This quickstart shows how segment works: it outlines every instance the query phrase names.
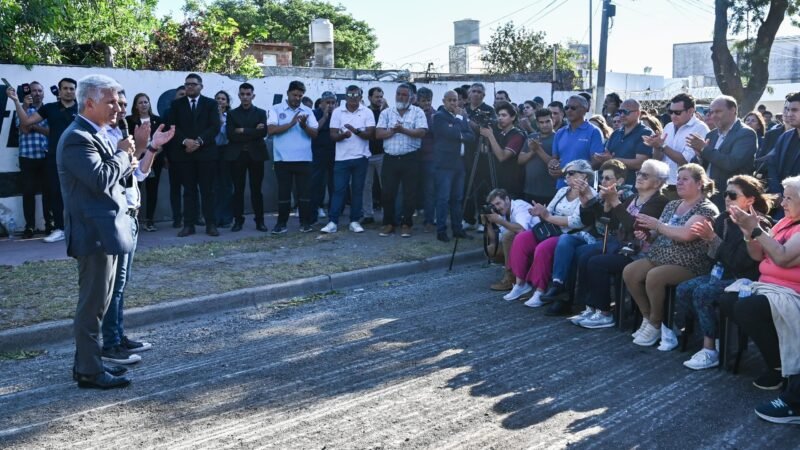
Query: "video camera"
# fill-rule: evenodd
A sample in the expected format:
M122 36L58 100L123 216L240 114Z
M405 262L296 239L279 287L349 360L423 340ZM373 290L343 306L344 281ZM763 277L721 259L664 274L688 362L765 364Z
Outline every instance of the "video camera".
M474 111L471 117L481 128L490 128L497 124L497 119L493 118L491 113L478 109Z

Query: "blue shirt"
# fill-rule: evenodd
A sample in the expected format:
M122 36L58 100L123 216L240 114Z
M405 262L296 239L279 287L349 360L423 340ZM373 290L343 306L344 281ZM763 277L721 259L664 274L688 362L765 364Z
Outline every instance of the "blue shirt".
M646 155L648 159L652 157L652 148L644 144L642 137L652 135L653 131L639 122L627 135L624 128L617 129L611 134L605 148L616 158L631 159L635 159L637 155ZM635 170L629 170L627 171L625 184L635 185Z
M311 137L301 128L299 122L286 131L273 137L273 141L274 157L275 161L300 162L308 162L312 161ZM289 123L298 112L308 116L306 126L310 128L317 129L318 123L312 110L304 105L300 104L297 109L292 109L284 99L284 102L274 105L269 111L267 125L283 125Z
M601 132L587 121L585 121L574 130L569 125L558 130L553 141L553 156L559 159L562 170L569 162L580 159L591 161L591 155L597 153L603 153L604 151L602 136ZM557 189L566 186L566 181L562 178L557 181Z

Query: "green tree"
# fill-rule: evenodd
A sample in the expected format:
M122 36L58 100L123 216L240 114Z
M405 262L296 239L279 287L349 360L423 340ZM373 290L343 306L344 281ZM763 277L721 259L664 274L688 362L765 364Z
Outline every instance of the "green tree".
M798 25L797 15L800 10L800 0L715 0L715 18L712 49L712 60L716 81L722 93L733 96L740 104L740 112L745 113L753 109L767 87L769 76L768 64L771 51L778 29L787 15L791 16L793 25ZM739 35L751 26L755 29L755 35L736 41L729 47L728 32ZM737 62L732 53L731 46L739 57Z
M522 26L517 28L511 20L497 28L491 36L488 43L484 47L484 54L481 58L485 65L488 74L504 74L552 71L552 46L546 42L546 33L529 30ZM560 48L557 55L557 69L575 71L577 54L571 50Z

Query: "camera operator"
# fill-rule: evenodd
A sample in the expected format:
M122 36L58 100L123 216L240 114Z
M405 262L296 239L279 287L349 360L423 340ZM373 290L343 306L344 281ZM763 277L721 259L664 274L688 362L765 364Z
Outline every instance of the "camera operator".
M496 121L496 114L493 108L484 102L485 88L482 83L475 83L469 87L468 100L464 111L469 118L469 123L476 137L475 140L464 142L465 150L464 159L467 169L466 180L473 178L471 172L474 159L480 148L481 144L478 136L481 121L487 120L491 122ZM465 199L468 199L464 212L465 230L474 229L476 220L478 201L483 198L493 188L488 164L481 161L476 168L472 186L466 186L471 192L465 192Z
M514 197L522 197L523 189L523 177L522 167L517 163L517 158L527 142L525 133L514 125L517 114L515 108L509 103L505 102L497 105L497 126L491 128L482 124L480 130L481 136L485 138L489 145L488 150L495 159L495 174L497 182L497 188L503 188Z
M529 214L530 204L522 200L512 200L507 191L501 188L496 188L489 193L486 199L487 203L481 213L480 219L485 228L487 246L486 249L487 253L504 262L504 274L502 280L490 286L490 289L498 291L508 291L513 288L515 277L508 265L507 259L514 239L518 233L528 230L533 226L533 217Z

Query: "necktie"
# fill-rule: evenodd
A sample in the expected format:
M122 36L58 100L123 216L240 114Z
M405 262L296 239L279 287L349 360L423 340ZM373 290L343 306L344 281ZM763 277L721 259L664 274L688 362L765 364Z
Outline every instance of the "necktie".
M195 112L196 106L196 99L191 99L191 111L194 112Z

